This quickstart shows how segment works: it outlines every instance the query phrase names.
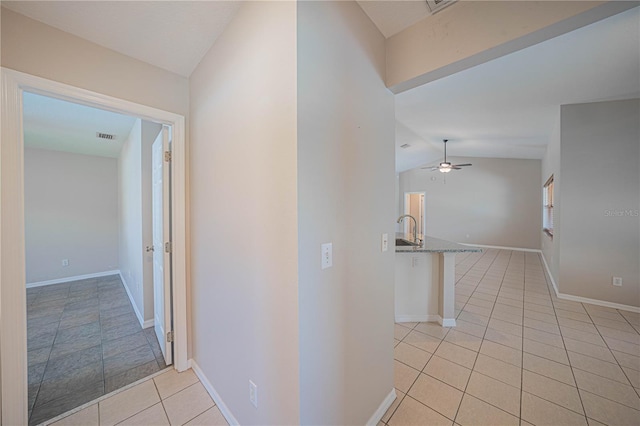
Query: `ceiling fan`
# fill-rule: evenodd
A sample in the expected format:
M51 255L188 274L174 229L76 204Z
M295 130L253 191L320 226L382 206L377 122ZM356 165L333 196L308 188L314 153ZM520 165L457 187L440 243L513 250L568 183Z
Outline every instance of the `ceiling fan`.
M468 166L473 166L469 163L463 164L456 164L454 165L447 161L446 146L448 139L444 139L444 161L440 162L438 166L430 167L423 167L423 169L429 169L432 171L438 170L443 173L447 173L453 170L459 170L463 167Z

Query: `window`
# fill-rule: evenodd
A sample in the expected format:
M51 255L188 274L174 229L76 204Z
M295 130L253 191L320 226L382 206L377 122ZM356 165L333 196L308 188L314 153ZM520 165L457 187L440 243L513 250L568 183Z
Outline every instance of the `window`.
M551 237L553 237L553 216L554 194L554 178L552 174L545 184L543 188L543 231Z

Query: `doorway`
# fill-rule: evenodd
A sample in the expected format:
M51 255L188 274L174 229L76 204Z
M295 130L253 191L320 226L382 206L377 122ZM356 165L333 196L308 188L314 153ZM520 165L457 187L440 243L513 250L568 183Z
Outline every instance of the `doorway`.
M423 236L426 234L426 215L425 196L425 192L404 192L404 213L411 216L417 220L414 224L412 221L405 221L404 234L412 234L415 226L415 234Z
M165 125L172 130L172 161L168 164L173 176L170 197L172 255L170 261L169 274L174 287L170 297L174 307L172 334L174 345L174 366L179 371L187 370L186 302L185 163L184 132L184 117L175 114L106 96L10 70L2 69L2 100L1 191L1 212L0 244L2 284L0 295L0 310L3 320L0 326L0 378L2 387L1 408L2 423L11 424L26 424L28 412L26 306L25 277L24 194L23 171L24 145L22 131L22 92L30 92L137 117Z
M161 370L171 364L172 344L165 341L165 331L171 329L170 276L161 274L163 269L169 270L170 258L161 248L169 238L169 204L161 201L167 198L169 179L159 180L160 192L152 194L152 170L169 175L168 167L162 157L152 166L152 143L164 152L169 150L170 127L128 116L26 92L23 96L25 230L27 297L27 325L29 424L37 424ZM169 301L167 308L160 307L162 321L153 321L154 300ZM161 220L152 242L152 217ZM160 272L151 267L152 256Z

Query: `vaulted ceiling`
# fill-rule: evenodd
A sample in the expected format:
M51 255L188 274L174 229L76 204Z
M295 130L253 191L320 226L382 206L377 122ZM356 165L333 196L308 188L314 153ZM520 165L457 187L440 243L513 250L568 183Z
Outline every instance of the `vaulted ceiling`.
M442 154L442 138L450 139L449 155L509 158L542 158L561 104L640 97L640 14L636 8L520 51L396 95L396 168L397 172L438 161ZM2 1L2 6L93 42L183 76L188 77L240 7L241 1ZM361 0L359 4L385 37L389 37L430 16L431 12L423 0L368 1ZM407 143L410 148L399 148Z
M396 169L400 171L439 161L442 155L442 139L449 139L448 154L452 156L540 159L544 156L547 144L559 117L560 105L640 97L640 8L636 7L630 10L536 45L396 95ZM408 149L399 148L404 144L410 144Z

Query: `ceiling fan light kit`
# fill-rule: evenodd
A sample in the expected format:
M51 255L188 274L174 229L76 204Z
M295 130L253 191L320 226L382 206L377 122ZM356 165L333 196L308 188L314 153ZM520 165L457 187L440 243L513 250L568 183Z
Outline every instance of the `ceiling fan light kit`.
M432 171L438 170L442 173L448 173L452 170L460 170L462 167L471 166L473 165L471 163L461 164L456 164L454 165L447 161L447 155L446 146L449 139L443 139L444 147L444 158L443 162L440 162L438 166L432 167L423 167L423 169L429 169Z

